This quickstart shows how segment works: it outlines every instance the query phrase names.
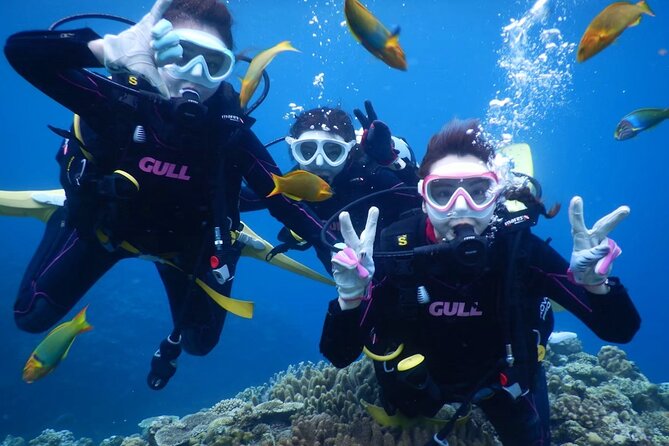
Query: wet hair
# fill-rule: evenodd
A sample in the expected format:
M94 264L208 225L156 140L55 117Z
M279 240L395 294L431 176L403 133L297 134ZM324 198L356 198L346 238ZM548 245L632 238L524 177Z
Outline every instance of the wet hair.
M559 212L561 208L561 203L555 203L548 211L542 200L535 195L528 186L521 186L523 187L509 189L504 195L507 200L516 200L523 203L528 208L533 208L537 209L538 213L549 219L555 217Z
M493 146L484 136L478 120L474 119L464 120L454 120L449 123L439 132L430 139L425 156L420 164L419 173L420 178L424 178L428 175L433 164L448 155L452 155L463 156L472 155L484 162L489 163L493 159L495 154Z
M216 29L229 49L233 49L233 39L231 30L232 26L232 18L228 9L224 4L217 0L174 0L164 15L164 18L176 25L182 22L193 20L212 27Z
M309 131L326 131L337 135L343 138L347 142L356 139L355 132L351 118L345 111L339 108L322 107L305 111L298 115L289 132L290 136L297 138L303 133Z

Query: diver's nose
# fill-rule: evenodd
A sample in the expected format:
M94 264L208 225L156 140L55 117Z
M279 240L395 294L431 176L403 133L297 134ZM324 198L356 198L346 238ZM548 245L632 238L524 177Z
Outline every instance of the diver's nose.
M456 200L454 208L456 210L467 210L468 206L464 196L460 195L456 198Z
M197 63L192 67L191 71L191 74L196 77L201 77L203 74L203 67L201 63Z
M315 161L317 166L321 167L324 163L324 160L322 155L320 154L318 154Z

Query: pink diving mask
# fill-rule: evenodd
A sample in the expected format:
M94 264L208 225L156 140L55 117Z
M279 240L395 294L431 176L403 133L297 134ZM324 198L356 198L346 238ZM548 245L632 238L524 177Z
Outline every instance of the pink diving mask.
M484 211L495 203L500 191L498 176L491 171L482 173L458 175L429 175L419 182L419 191L429 206L440 212L447 212L452 210L457 201L458 197L462 197L472 211L477 212Z

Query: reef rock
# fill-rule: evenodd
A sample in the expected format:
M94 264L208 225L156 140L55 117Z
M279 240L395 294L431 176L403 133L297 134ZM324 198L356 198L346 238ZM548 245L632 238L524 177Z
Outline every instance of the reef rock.
M210 408L182 418L162 416L140 422L141 433L130 437L111 437L103 441L100 446L364 446L372 445L393 446L422 446L443 424L433 422L404 429L380 427L367 413L359 401L380 405L380 397L371 360L363 359L342 370L323 363L300 363L276 375L265 385L246 389L232 398L221 401ZM544 364L546 370L551 408L551 424L553 444L567 446L669 446L669 383L654 384L650 382L619 347L604 346L596 356L583 352L578 337L562 335L550 343ZM500 446L493 429L480 410L475 409L466 421L458 424L448 440L451 446ZM71 433L48 430L29 442L29 446L92 446L89 439L75 440ZM25 446L23 439L8 436L0 446ZM456 411L454 406L446 405L437 417L447 419Z

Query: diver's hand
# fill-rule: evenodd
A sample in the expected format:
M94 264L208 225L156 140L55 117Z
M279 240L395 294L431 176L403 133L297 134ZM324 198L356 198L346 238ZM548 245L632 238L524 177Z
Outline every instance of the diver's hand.
M628 206L622 206L598 220L590 230L585 226L583 212L583 202L581 197L576 196L571 199L569 210L569 218L572 229L573 249L568 273L574 282L590 288L600 287L606 280L611 271L613 262L622 252L616 243L606 236L629 214L630 210Z
M368 130L370 127L373 121L378 120L378 117L372 105L371 101L367 100L364 103L366 114L366 116L361 110L356 108L353 112L356 117L364 130Z
M354 114L364 129L360 146L369 157L379 164L387 166L393 163L398 157L397 152L394 148L394 143L391 137L391 133L388 125L378 119L378 117L370 101L368 100L364 102L367 115L358 109L354 109Z
M104 58L104 65L111 73L124 72L129 72L146 80L156 87L163 96L169 99L170 95L165 83L158 72L151 43L153 38L152 31L172 2L172 0L157 0L150 12L143 17L137 24L117 35L108 34L103 38Z
M183 55L183 48L180 42L180 38L176 33L171 22L163 18L152 27L151 34L152 38L151 43L151 48L155 51L154 60L159 67L175 62L181 59Z
M360 303L373 276L375 269L373 258L373 248L379 211L377 207L370 207L365 228L359 238L353 228L350 217L349 212L342 212L339 217L341 230L345 245L341 251L333 255L332 260L333 275L339 295L339 303L342 310L355 309Z

